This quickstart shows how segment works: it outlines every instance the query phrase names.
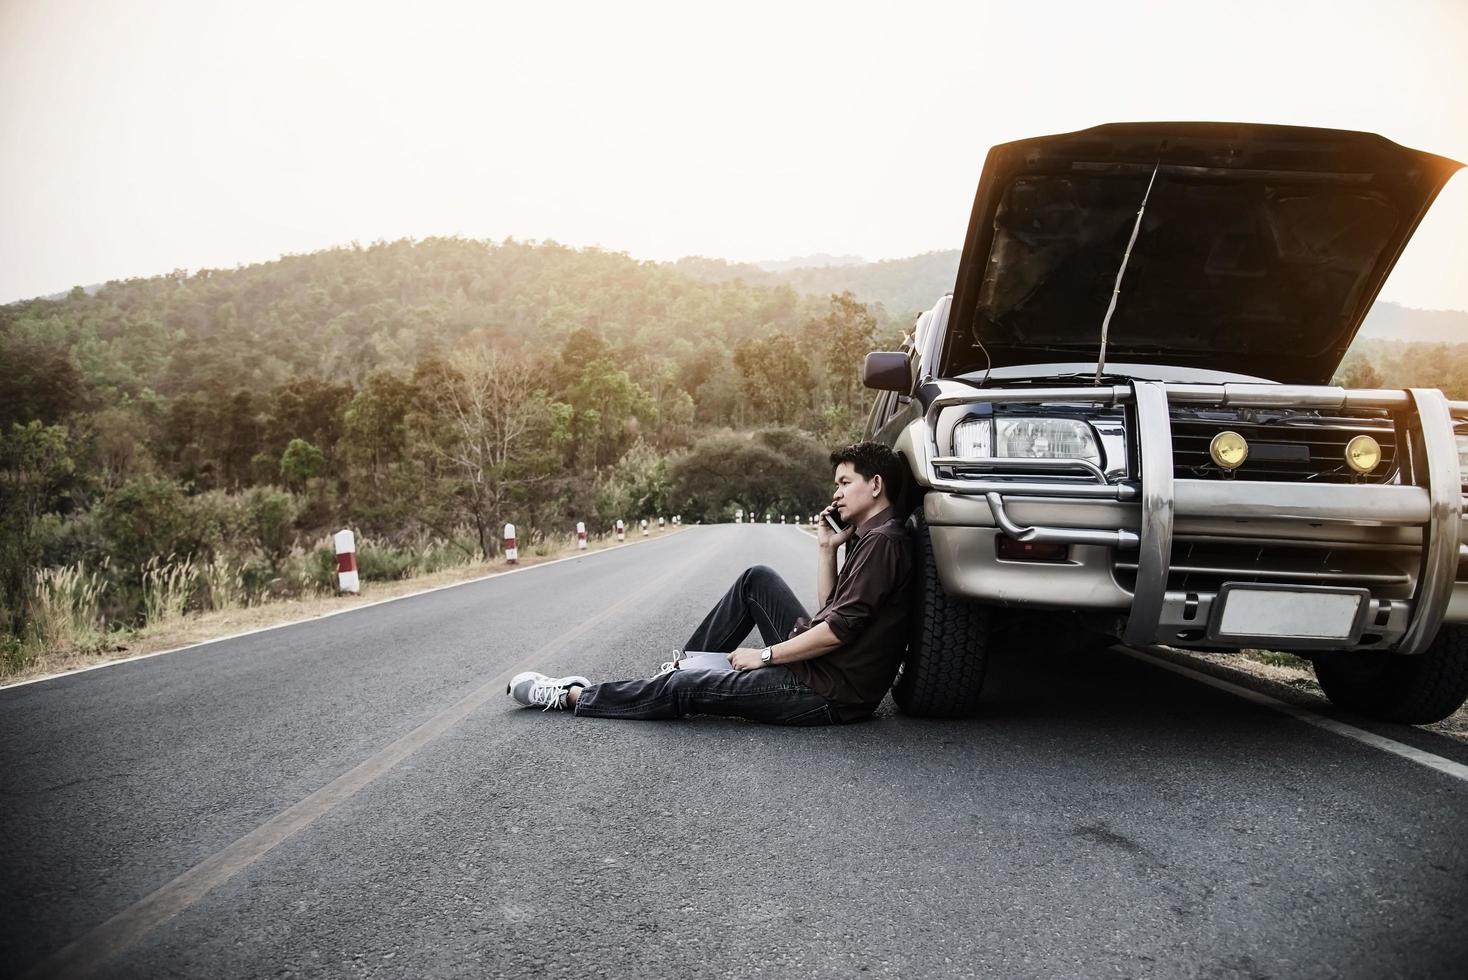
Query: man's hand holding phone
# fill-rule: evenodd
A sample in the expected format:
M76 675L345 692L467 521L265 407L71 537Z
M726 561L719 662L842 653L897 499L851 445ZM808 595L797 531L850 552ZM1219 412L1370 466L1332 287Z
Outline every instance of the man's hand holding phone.
M844 522L833 504L827 506L820 514L817 521L817 536L819 548L835 548L845 543L854 534L854 528Z

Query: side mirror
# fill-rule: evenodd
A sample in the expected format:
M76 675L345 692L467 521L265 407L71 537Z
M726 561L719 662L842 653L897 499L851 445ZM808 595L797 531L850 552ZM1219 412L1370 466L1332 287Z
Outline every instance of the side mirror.
M913 385L909 355L903 352L871 352L866 355L863 371L863 385L869 388L894 391L902 394L910 394Z

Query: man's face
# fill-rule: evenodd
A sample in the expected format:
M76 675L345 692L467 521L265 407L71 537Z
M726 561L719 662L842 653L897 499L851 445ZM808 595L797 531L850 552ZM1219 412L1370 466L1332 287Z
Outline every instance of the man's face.
M841 462L835 470L833 500L840 514L849 520L851 515L860 512L869 506L876 498L875 493L877 476L869 480L861 475L850 462Z

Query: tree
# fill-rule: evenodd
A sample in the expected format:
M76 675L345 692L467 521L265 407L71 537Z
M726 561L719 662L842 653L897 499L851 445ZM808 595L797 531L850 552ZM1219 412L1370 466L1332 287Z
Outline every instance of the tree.
M416 418L426 473L439 477L439 502L475 527L484 557L492 555L501 527L514 502L524 502L537 487L545 485L559 468L561 448L570 436L571 407L551 401L540 385L544 374L542 366L528 359L479 348L457 362L452 372L444 372L438 384L423 393L429 413Z
M599 357L584 364L574 380L564 391L562 397L571 410L573 462L587 468L611 464L617 460L636 439L643 426L653 421L656 411L652 398L608 357Z
M267 400L268 405L265 429L265 445L278 454L293 438L305 439L318 448L327 460L331 460L344 430L344 414L354 395L354 389L348 384L336 384L314 377L298 377L273 389Z
M672 509L702 516L728 517L736 507L756 516L777 509L806 515L822 508L830 497L830 468L827 454L812 438L794 429L772 429L750 434L727 432L716 433L699 440L687 454L677 459L670 468Z
M746 396L753 410L763 422L779 425L797 425L804 421L811 402L814 379L808 360L791 338L784 334L770 334L756 340L744 340L735 347L734 362L744 381Z
M342 447L347 462L353 514L366 526L392 530L412 521L410 510L416 496L408 454L408 415L414 408L419 392L415 385L387 372L376 372L369 376L353 397L344 413Z
M862 397L861 370L865 355L873 350L876 331L876 317L867 306L857 301L850 292L830 295L829 308L824 316L806 321L804 332L808 343L823 355L826 375L833 395L838 403L851 407Z
M114 563L128 574L135 575L150 558L173 555L184 557L192 555L198 543L200 529L195 524L188 500L181 486L173 480L154 475L143 475L129 480L102 500L96 510L97 525Z
M607 477L598 484L597 513L606 523L622 518L632 522L644 517L651 518L672 513L670 466L669 459L640 439L626 453Z
M64 346L28 341L0 331L0 363L5 366L0 372L0 432L8 430L12 425L38 421L48 426L60 423L73 413L89 406L89 392L68 350Z
M46 426L37 420L24 425L12 424L8 433L0 431L0 615L12 631L19 635L24 626L30 575L40 551L37 529L42 517L63 508L75 476L75 464L71 456L67 428L60 426Z
M1373 364L1362 355L1353 355L1345 360L1337 371L1333 383L1347 388L1370 389L1383 387L1383 380Z
M321 450L311 443L303 439L296 438L291 440L281 457L279 466L280 474L289 486L297 489L304 488L310 479L320 476L325 471L326 459Z

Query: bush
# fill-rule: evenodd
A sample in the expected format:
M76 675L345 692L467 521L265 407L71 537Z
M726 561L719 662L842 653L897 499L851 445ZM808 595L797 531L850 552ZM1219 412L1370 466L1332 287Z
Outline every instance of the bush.
M470 528L458 528L450 540L434 539L425 542L419 549L418 565L421 572L427 574L450 568L455 568L474 563L478 558L477 554L478 542L477 536Z
M0 632L0 677L16 674L28 668L35 661L35 651L22 641L20 637L8 632Z
M385 581L402 579L411 577L417 569L417 557L411 549L404 549L362 541L359 546L357 557L359 579L363 581Z
M295 537L294 526L301 509L298 500L290 492L271 487L252 488L245 497L253 540L273 563L279 563L291 549Z
M130 480L104 499L98 507L96 517L98 527L115 562L127 569L140 570L146 562L160 555L192 555L198 540L187 498L178 482L155 476L144 476Z

